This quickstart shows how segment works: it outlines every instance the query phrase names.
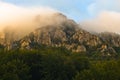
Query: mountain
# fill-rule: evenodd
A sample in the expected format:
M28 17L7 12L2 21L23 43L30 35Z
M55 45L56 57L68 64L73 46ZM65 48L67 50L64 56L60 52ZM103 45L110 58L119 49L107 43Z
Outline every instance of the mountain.
M98 35L105 43L106 43L110 46L115 47L120 47L120 35L116 33L108 32L103 32Z
M80 28L80 25L79 25L74 21L70 19L67 18L67 17L60 13L56 13L52 15L52 16L49 20L51 21L52 19L52 23L40 26L33 31L23 37L16 39L16 37L17 35L14 36L12 35L16 33L9 33L9 35L10 36L6 35L7 33L5 34L4 38L1 34L1 44L5 46L5 49L10 50L8 49L13 49L17 48L22 49L33 49L40 48L41 45L55 47L64 47L69 50L73 52L75 52L79 53L79 52L83 53L94 54L98 53L98 55L105 56L115 56L117 53L117 51L115 47L120 47L120 36L118 34L106 33L97 34L92 34ZM38 18L38 16L36 17ZM36 19L38 20L40 19ZM36 21L38 22L40 21Z
M55 24L48 25L38 28L34 31L32 32L27 36L26 36L19 41L20 47L21 48L30 48L30 49L35 47L36 46L35 44L39 45L43 45L55 47L64 47L74 52L86 52L89 46L90 47L95 47L101 44L101 40L97 36L93 35L86 31L80 28L78 24L72 20L68 19L64 16L61 14L55 14L56 19L58 16L64 18L64 21L63 21L58 24L54 23Z

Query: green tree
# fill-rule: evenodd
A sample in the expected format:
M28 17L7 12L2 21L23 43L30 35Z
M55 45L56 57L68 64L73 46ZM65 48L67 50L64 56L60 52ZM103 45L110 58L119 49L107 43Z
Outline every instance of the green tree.
M10 79L11 80L29 80L30 79L29 70L30 69L29 66L28 66L21 61L19 60L11 60L13 61L9 61L6 63L1 65L0 68L0 79L6 80Z

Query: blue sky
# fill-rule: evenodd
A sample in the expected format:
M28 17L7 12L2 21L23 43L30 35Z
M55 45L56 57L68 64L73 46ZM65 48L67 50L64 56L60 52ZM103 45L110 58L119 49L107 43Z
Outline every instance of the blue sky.
M2 1L6 2L22 6L45 6L50 7L59 11L65 14L69 17L74 19L74 20L78 21L89 18L92 16L88 14L88 10L87 9L90 4L93 3L93 0L4 0Z
M56 11L56 10L64 14L69 18L75 20L78 24L79 22L82 28L87 30L90 31L104 32L106 31L111 32L115 32L120 34L120 0L0 0L0 23L1 25L4 21L5 26L7 22L8 25L7 20L10 24L12 20L13 22L14 23L15 23L14 21L19 20L19 18L23 20L20 21L24 21L23 18L24 15L24 19L26 16L32 15L35 11L37 13L35 9L34 11L33 6L36 10L38 8L38 11L43 10L40 13L44 12L43 13L43 14L51 12L51 10ZM27 17L28 18L30 17Z
M50 7L59 11L63 13L68 16L68 17L73 19L78 22L78 21L82 21L88 19L94 18L97 15L102 11L114 11L119 12L120 10L118 7L120 7L119 4L120 3L119 0L1 0L8 3L16 4L14 5L27 6L40 6L44 7L45 6Z

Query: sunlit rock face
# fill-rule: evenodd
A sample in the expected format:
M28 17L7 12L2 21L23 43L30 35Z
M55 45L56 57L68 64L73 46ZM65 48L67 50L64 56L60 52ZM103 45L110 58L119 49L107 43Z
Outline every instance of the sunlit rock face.
M60 13L55 13L55 14L51 16L55 18L51 19L48 20L54 20L54 23L43 26L36 29L28 35L21 39L20 42L20 47L23 48L34 48L34 46L37 46L33 44L44 45L56 47L64 47L74 52L85 52L89 49L85 47L87 46L92 47L98 47L96 46L101 45L102 42L99 37L96 36L91 34L88 32L80 28L80 26L75 22L73 20L67 19L67 17Z
M101 32L98 36L106 43L110 46L115 47L120 47L120 35L116 33L104 32L102 34Z
M18 29L14 28L5 28L3 32L0 35L1 44L5 46L5 49L9 50L12 49L16 48L23 49L30 49L39 48L40 45L42 45L56 47L64 47L67 49L72 51L73 52L78 52L76 53L83 52L92 53L97 51L98 52L104 54L102 55L106 55L111 56L111 53L116 53L116 52L112 46L107 44L112 43L107 40L108 39L110 38L105 39L105 38L102 34L100 35L95 35L88 32L80 28L80 27L77 23L72 20L67 18L67 17L60 13L55 13L48 16L43 16L45 17L38 15L33 18L33 21L38 24L33 26L35 28L30 28L33 30L28 30L28 32L25 32L26 28L25 29L23 28ZM119 44L115 42L117 41L113 41L112 42L115 46L119 46ZM117 40L119 43L119 39Z

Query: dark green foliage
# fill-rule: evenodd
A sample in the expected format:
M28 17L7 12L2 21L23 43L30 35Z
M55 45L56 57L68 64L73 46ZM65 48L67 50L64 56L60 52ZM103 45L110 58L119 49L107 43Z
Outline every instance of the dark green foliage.
M120 80L120 72L119 65L120 67L119 63L120 64L119 62L114 60L109 60L111 61L103 61L105 62L101 61L98 61L93 64L92 64L91 68L87 70L83 70L82 72L78 72L74 79L72 80Z
M120 56L120 47L114 47L115 51L118 53L119 53Z
M59 54L48 54L44 55L42 62L43 61L42 67L43 65L43 70L45 71L43 71L45 75L45 78L42 80L71 80L72 78L75 74L75 67L72 62L73 61L69 59L71 58L67 58L65 55L61 54L63 55Z
M15 50L7 51L1 50L0 53L0 80L120 80L120 61L117 57L117 59L113 58L109 59L102 59L104 60L93 58L96 56L92 57L87 55L88 54L72 53L63 47L58 48L52 47L41 46L39 49L31 50Z

